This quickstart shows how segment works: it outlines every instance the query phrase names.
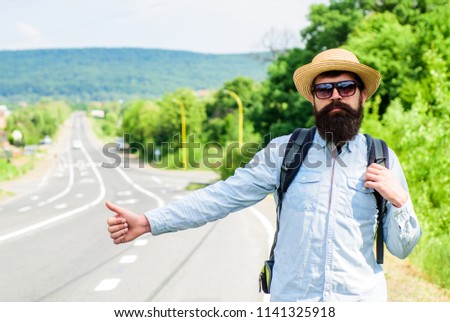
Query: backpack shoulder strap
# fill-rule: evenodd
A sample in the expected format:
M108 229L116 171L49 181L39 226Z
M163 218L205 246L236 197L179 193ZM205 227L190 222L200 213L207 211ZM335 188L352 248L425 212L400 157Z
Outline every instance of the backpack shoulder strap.
M365 134L367 142L368 160L368 165L373 163L377 163L389 168L389 153L387 145L382 139L372 138L369 134ZM386 200L376 191L374 191L378 211L377 222L377 235L376 246L377 264L383 264L384 260L384 247L383 243L384 239L383 225L382 221L384 216L386 212Z
M277 191L278 200L277 207L277 218L276 231L270 253L270 259L274 259L274 250L276 245L279 228L279 223L282 205L282 201L285 193L292 182L295 176L298 172L306 156L314 138L316 127L310 128L297 128L292 134L286 147L280 171L280 182Z
M313 127L309 129L303 128L296 129L291 136L285 151L284 159L281 166L280 177L280 183L277 190L279 198L279 202L281 201L283 196L299 170L305 158L312 143L315 134L316 128Z

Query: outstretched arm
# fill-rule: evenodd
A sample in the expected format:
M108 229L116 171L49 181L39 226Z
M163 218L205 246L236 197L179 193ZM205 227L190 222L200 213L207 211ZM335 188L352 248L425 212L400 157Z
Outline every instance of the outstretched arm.
M113 240L115 244L125 243L133 240L145 233L151 232L151 228L150 224L145 215L138 215L131 211L125 208L116 205L106 200L105 204L107 207L109 209L115 213L115 215L108 218L107 222L108 224L108 231L110 232L110 236Z

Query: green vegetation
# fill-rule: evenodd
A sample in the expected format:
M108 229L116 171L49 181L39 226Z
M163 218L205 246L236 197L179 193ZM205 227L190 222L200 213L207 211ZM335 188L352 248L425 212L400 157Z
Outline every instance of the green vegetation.
M9 135L8 140L18 146L38 144L43 139L47 136L49 137L53 137L70 112L70 107L67 103L60 101L41 100L41 101L25 108L15 109L7 119L7 123L6 130ZM13 131L19 131L22 135L22 139L16 142L12 136Z
M0 101L23 101L38 100L42 97L62 98L77 102L124 100L135 98L146 98L157 97L181 87L188 87L196 90L217 88L225 81L241 75L261 80L265 78L265 71L267 64L257 60L253 54L236 54L218 55L166 50L128 48L117 49L90 48L82 49L31 50L23 51L0 51Z
M273 137L290 133L295 128L313 125L312 105L298 94L291 78L296 68L309 62L318 52L328 48L343 47L355 52L361 62L374 67L382 73L383 81L378 91L365 107L365 117L362 130L385 140L398 156L408 181L411 195L423 232L423 237L410 258L433 282L450 289L449 171L448 132L450 109L449 67L450 63L450 7L447 0L330 0L329 4L312 5L308 18L311 24L301 32L304 42L303 48L290 49L276 58L267 68L267 78L237 76L242 75L253 76L226 62L221 68L214 57L206 55L203 63L214 61L213 66L189 64L175 53L161 51L158 66L154 65L149 51L135 51L126 49L109 59L103 50L89 50L77 52L100 57L95 67L74 64L69 51L48 60L43 69L48 73L62 66L60 77L75 81L69 88L79 88L77 99L126 98L137 98L98 105L78 106L79 109L90 110L100 108L106 110L106 118L95 122L97 129L106 137L123 136L140 157L157 167L178 168L182 167L181 136L181 104L185 109L189 152L189 168L212 168L220 171L222 178L229 177L238 166L243 166L253 154ZM239 130L237 102L223 90L230 90L238 94L244 106L244 149L236 148ZM26 115L10 123L15 124L20 120L32 134L25 135L30 139L54 131L50 123L35 133L27 127L41 123L41 117ZM139 68L131 67L125 71L118 57L123 55L125 61L146 61ZM149 68L158 74L158 84L151 83L154 77L138 79L143 69L150 76ZM41 83L29 76L27 86L38 96L36 89ZM203 97L196 96L194 90L202 88L216 89ZM7 85L3 96L14 97L23 93L10 91ZM198 71L199 67L217 77L214 81ZM36 55L54 55L57 51L35 51ZM49 74L47 84L63 80ZM45 92L45 95L66 95L55 88L55 92ZM186 74L181 75L183 69L192 71L186 83ZM221 74L224 69L236 70L235 74ZM106 70L102 60L115 65ZM120 79L111 76L114 70L121 73ZM182 63L183 67L174 63L174 58ZM0 65L9 61L3 56ZM128 86L118 81L122 79L127 80ZM8 80L14 79L11 74L6 73ZM87 82L81 84L81 74ZM17 65L14 71L23 71ZM140 85L145 91L137 90Z

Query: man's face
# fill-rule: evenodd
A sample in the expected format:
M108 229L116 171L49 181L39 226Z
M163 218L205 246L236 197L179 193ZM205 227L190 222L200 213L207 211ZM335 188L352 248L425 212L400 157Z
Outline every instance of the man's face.
M336 76L318 76L315 80L314 85L320 84L320 91L316 86L313 103L314 107L315 122L320 135L326 140L332 142L337 146L342 146L346 142L353 139L358 132L363 118L363 105L367 97L365 91L362 91L351 81L356 82L354 75L350 73L344 73ZM333 87L328 83L332 83Z
M326 106L334 101L339 101L348 105L356 111L360 105L364 105L367 97L365 90L361 92L359 88L357 88L354 95L346 97L341 96L335 87L330 98L320 99L313 93L313 104L316 111L318 112ZM352 81L356 81L354 75L350 73L344 73L334 77L325 76L318 76L315 80L313 85L325 83L333 83L350 80ZM339 109L337 109L332 111L332 113L339 113Z

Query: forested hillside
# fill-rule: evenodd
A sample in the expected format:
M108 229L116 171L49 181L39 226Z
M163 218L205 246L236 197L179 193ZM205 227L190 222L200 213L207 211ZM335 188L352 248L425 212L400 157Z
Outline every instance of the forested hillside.
M43 97L61 98L78 101L129 99L135 97L157 97L181 87L188 87L196 90L203 89L212 89L220 86L223 82L239 76L247 76L259 81L265 78L267 63L257 59L255 55L245 54L214 55L189 52L151 49L122 48L122 49L90 48L82 49L33 50L21 51L0 51L0 101L36 100Z

